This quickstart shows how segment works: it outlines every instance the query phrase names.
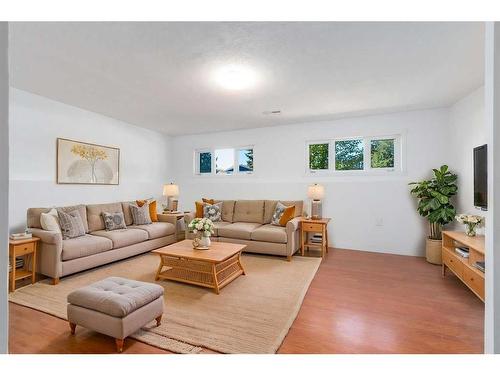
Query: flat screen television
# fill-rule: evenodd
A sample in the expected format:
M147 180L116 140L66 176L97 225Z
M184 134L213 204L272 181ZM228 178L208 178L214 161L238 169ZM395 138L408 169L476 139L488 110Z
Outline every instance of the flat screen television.
M474 162L474 206L475 206L483 210L487 210L488 197L487 192L487 144L480 146L476 147L473 152Z

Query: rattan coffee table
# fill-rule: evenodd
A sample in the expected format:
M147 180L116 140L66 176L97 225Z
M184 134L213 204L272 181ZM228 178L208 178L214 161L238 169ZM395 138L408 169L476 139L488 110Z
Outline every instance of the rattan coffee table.
M221 289L241 275L245 274L241 261L241 253L246 245L223 242L212 242L209 250L197 250L193 249L191 240L184 240L153 251L160 256L160 263L156 275L155 280L165 279L187 283L214 289L218 295Z

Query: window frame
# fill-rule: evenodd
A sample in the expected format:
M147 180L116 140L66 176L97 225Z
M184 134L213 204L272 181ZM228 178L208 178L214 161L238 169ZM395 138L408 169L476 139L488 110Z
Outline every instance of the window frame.
M230 178L234 176L239 176L239 177L251 175L255 174L255 158L254 160L253 171L239 171L239 151L244 150L252 149L255 157L255 145L247 145L245 146L223 146L219 147L203 148L195 149L193 158L194 162L194 166L193 170L195 176L200 177L217 177ZM224 149L233 149L233 173L229 174L216 174L215 150L221 150ZM211 173L200 173L200 153L211 153Z
M305 149L305 159L306 163L305 165L306 175L313 176L330 176L334 175L341 176L372 175L376 175L397 174L405 171L404 157L405 145L405 133L387 134L363 136L347 136L318 140L307 141ZM335 141L345 141L346 140L363 140L363 169L357 170L336 170ZM394 167L380 168L372 168L371 163L371 140L385 140L387 139L394 139ZM314 144L326 144L327 142L329 145L328 169L310 169L310 164L309 145Z

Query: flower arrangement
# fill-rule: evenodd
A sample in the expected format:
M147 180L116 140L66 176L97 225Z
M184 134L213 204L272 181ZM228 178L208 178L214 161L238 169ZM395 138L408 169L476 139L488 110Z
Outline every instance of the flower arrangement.
M206 218L195 218L189 223L188 228L191 232L195 234L199 233L204 237L210 237L214 232L214 225L212 221L210 219Z
M476 215L458 214L460 215L455 216L455 218L459 223L467 225L466 226L466 234L471 237L476 235L476 228L480 226L484 223L484 217Z

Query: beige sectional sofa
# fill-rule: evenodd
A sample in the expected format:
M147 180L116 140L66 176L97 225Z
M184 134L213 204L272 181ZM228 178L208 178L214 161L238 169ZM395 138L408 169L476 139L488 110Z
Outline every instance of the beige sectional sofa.
M35 236L41 239L38 255L37 267L39 272L54 279L54 283L58 282L59 278L78 272L152 250L175 242L177 237L176 228L176 218L159 214L159 222L155 222L149 225L134 226L130 208L131 202L119 202L115 203L71 206L59 208L65 211L79 210L81 216L83 220L86 233L84 236L71 239L63 240L61 233L43 230L40 221L40 214L49 212L52 208L29 208L27 212L27 225ZM127 229L106 232L101 212L123 212Z
M215 232L212 237L212 241L239 243L247 245L246 252L285 256L290 260L293 254L300 248L299 231L299 224L303 211L303 201L254 200L222 200L222 221L215 222ZM295 205L295 217L287 223L286 227L276 226L271 224L272 217L278 201L287 206ZM195 218L195 211L185 215L186 226ZM187 233L187 238L194 238L193 233Z

